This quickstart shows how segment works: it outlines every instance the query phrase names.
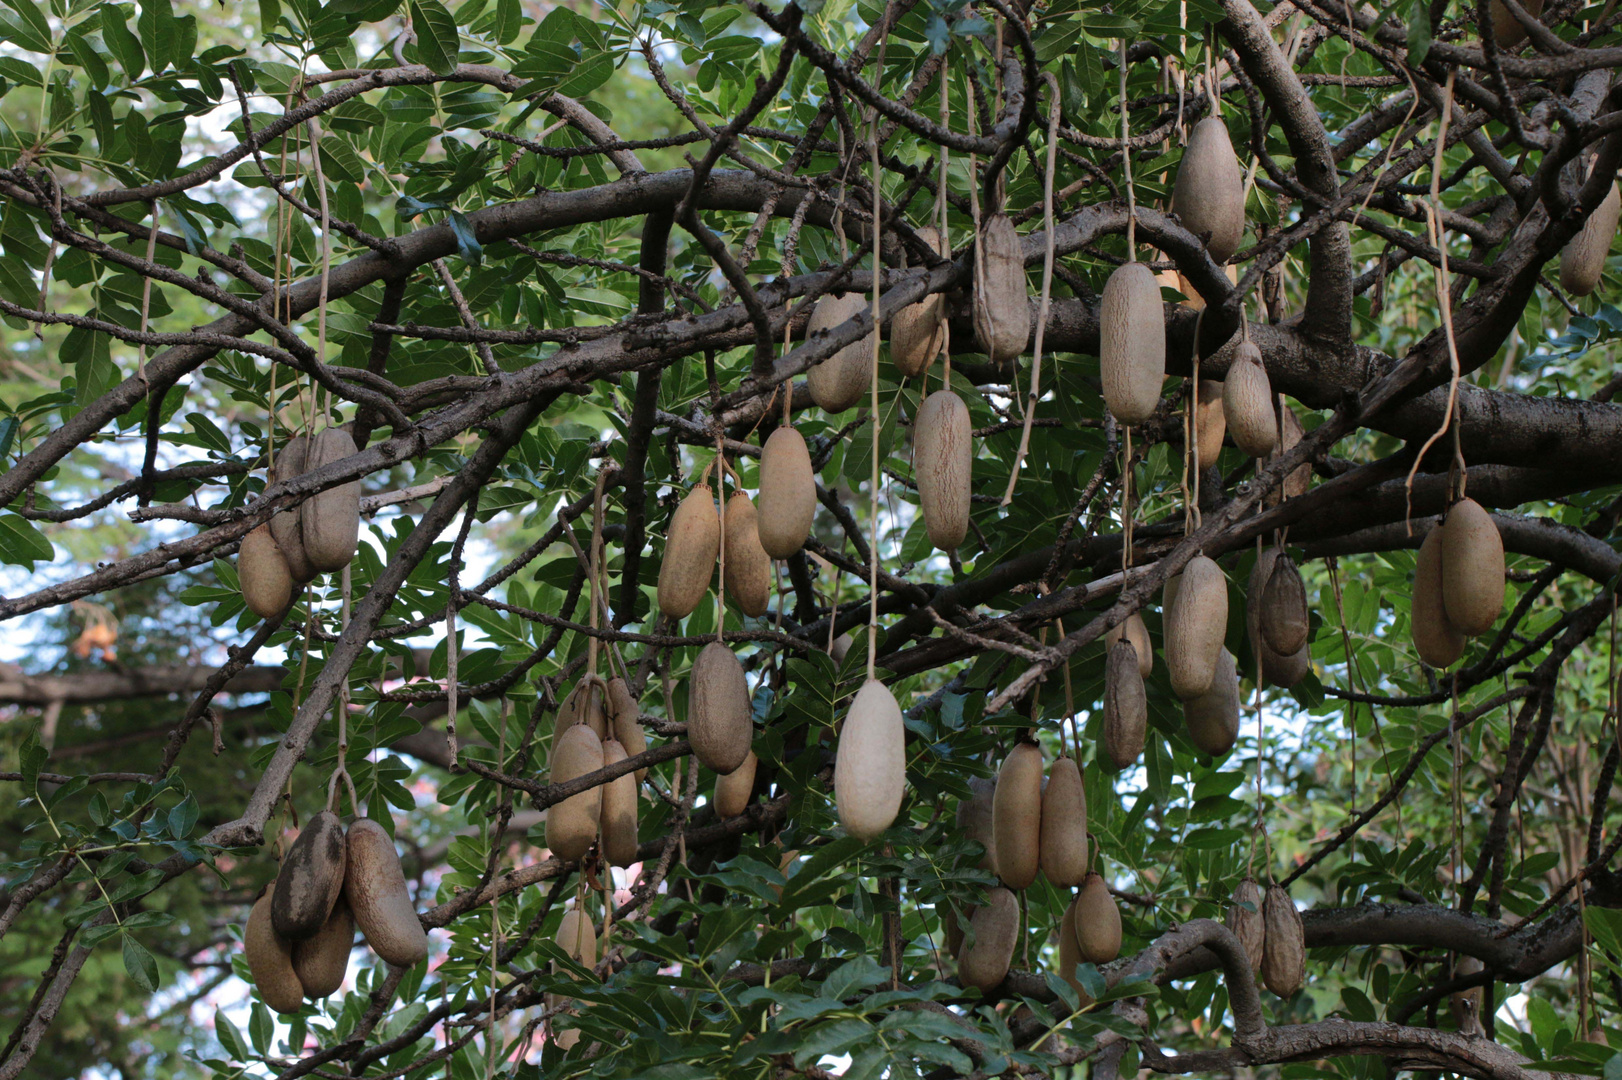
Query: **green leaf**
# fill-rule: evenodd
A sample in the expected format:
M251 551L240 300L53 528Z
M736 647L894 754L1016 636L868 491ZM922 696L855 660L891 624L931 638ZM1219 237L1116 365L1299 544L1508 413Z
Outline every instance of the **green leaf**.
M255 1049L259 1054L267 1054L270 1050L274 1034L275 1026L268 1009L261 1002L254 1002L250 1014L249 1032Z
M159 985L159 973L155 959L149 951L131 936L125 934L123 941L123 957L125 968L140 990L146 993L153 993Z
M194 796L188 794L184 800L169 811L168 818L170 835L178 839L189 836L198 820L199 808Z
M214 1026L216 1036L225 1050L234 1061L246 1061L250 1055L248 1046L240 1032L222 1009L216 1011Z
M414 29L418 38L417 48L420 60L437 74L448 74L455 70L460 47L457 24L449 11L439 0L411 0L409 5Z
M1411 65L1417 67L1423 64L1432 45L1433 37L1428 0L1414 0L1410 6L1407 41L1409 50L1409 61Z
M139 80L145 69L145 53L138 39L128 28L128 9L123 5L104 5L101 9L101 28L104 41L119 63L129 81L134 82Z
M0 461L4 460L11 450L16 434L20 427L20 422L16 416L7 416L0 419Z
M51 543L30 521L12 513L0 513L0 564L23 566L32 573L36 562L52 562L56 556Z
M475 228L465 215L456 210L450 210L448 221L457 243L458 252L466 262L474 266L482 265L482 247L478 240Z
M29 0L3 0L8 10L0 9L0 38L33 52L48 54L53 52L49 25L44 16Z
M23 786L29 792L33 792L37 785L39 772L49 757L49 750L42 746L36 734L31 732L19 751L19 761Z

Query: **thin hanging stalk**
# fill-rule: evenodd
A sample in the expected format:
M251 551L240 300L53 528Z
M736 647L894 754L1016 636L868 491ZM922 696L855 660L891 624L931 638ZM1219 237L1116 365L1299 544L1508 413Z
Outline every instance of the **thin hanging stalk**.
M1057 81L1051 74L1045 74L1050 96L1047 136L1047 150L1044 180L1044 210L1045 250L1038 320L1035 335L1033 365L1020 443L1002 503L1005 508L1011 503L1023 462L1028 450L1035 411L1040 394L1040 379L1045 329L1050 307L1050 296L1055 254L1053 190L1057 151L1057 131L1060 115L1060 99Z

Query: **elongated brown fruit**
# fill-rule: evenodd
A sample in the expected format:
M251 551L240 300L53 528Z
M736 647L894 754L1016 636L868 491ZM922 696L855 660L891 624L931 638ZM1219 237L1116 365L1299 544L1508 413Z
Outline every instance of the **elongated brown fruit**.
M977 339L991 361L999 365L1015 358L1024 352L1030 337L1031 325L1027 281L1024 268L1022 243L1013 223L1007 215L997 212L982 222L975 259L976 270L973 285L973 322Z
M1280 656L1291 656L1306 645L1310 629L1309 603L1299 569L1287 553L1281 553L1273 561L1273 566L1264 586L1260 600L1259 625L1264 640L1269 648Z
M1130 641L1123 640L1110 647L1106 660L1102 731L1100 739L1100 754L1116 772L1137 762L1145 744L1147 724L1147 703L1145 687L1134 648Z
M1164 310L1158 286L1148 265L1132 261L1117 268L1107 280L1100 308L1100 367L1104 399L1111 414L1123 425L1138 425L1149 419L1158 405L1165 372Z
M1263 675L1269 682L1286 688L1294 685L1311 669L1310 644L1305 644L1290 656L1282 656L1270 648L1261 633L1260 623L1261 615L1259 599L1263 593L1279 551L1277 547L1268 547L1262 551L1252 569L1246 588L1246 637L1260 654Z
M289 566L267 525L262 524L248 533L241 542L237 566L240 590L247 607L262 619L271 619L283 613L292 601L294 585Z
M1614 180L1604 200L1585 221L1583 227L1562 249L1560 264L1560 280L1562 288L1572 295L1580 297L1590 295L1599 284L1622 214L1622 196Z
M1183 701L1185 723L1190 739L1202 753L1217 757L1230 752L1237 738L1239 726L1239 689L1236 660L1225 647L1221 652L1211 685L1206 693Z
M816 482L808 449L804 439L795 428L784 426L773 431L763 446L759 469L759 491L757 497L757 531L762 548L773 558L788 558L803 547L811 529L816 507Z
M1222 403L1223 383L1203 379L1199 382L1194 416L1196 437L1196 466L1202 472L1217 464L1226 431L1226 421Z
M600 740L609 736L606 712L606 687L600 676L586 674L579 679L559 707L553 734L552 751L555 755L561 736L568 728L582 724L590 728Z
M1260 351L1253 343L1245 342L1238 347L1235 359L1224 380L1223 407L1227 431L1239 448L1250 457L1266 457L1273 449L1278 438L1271 385L1263 365Z
M577 860L583 857L596 839L602 810L602 786L596 786L568 797L546 809L546 843L554 855L563 860ZM566 783L604 767L604 744L588 725L577 724L565 729L558 739L550 764L550 782L554 784Z
M714 793L714 800L717 816L723 819L735 817L743 813L748 806L752 796L758 760L751 750L740 767L731 773L717 777Z
M1219 117L1212 116L1202 120L1193 128L1176 176L1171 207L1189 231L1202 238L1212 259L1219 264L1226 262L1238 248L1243 235L1245 218L1243 174L1225 124Z
M637 861L638 836L637 783L634 771L623 775L602 786L600 821L603 855L612 866L627 868ZM602 744L604 767L627 760L626 749L616 740L611 738Z
M1084 1007L1094 1000L1087 992L1075 974L1077 966L1083 962L1076 933L1076 902L1073 897L1061 918L1058 935L1059 974L1078 995L1080 1005Z
M899 706L889 688L876 678L865 681L852 703L841 728L835 759L834 783L836 808L841 825L853 836L869 841L881 835L894 822L905 793L905 730Z
M269 524L272 535L283 554L295 582L300 585L306 584L318 576L304 552L301 520L302 506L296 506L290 510L282 511L272 517ZM275 459L274 476L276 481L290 480L306 471L308 439L301 435L289 439Z
M1477 636L1491 630L1502 611L1505 574L1504 550L1500 534L1490 515L1474 500L1466 498L1455 504L1448 514L1442 544L1442 592L1448 622L1466 636Z
M966 986L988 991L1001 984L1007 975L1018 939L1020 918L1017 898L1008 888L989 889L987 904L975 910L970 920L974 941L964 949L959 962L959 979Z
M344 894L357 925L374 952L389 964L399 967L410 967L426 958L428 950L427 937L412 903L394 843L382 825L369 819L361 819L350 825L348 840L348 866L344 886Z
M1429 531L1422 543L1417 557L1411 605L1411 634L1416 650L1423 661L1430 666L1442 669L1449 667L1462 656L1465 646L1465 636L1448 620L1443 595L1443 569L1445 523L1439 523Z
M729 647L720 642L711 642L703 648L694 663L689 677L688 734L694 753L702 764L719 774L725 775L737 769L749 754L753 735L752 707L746 678L742 666Z
M1296 498L1309 491L1312 475L1312 466L1309 460L1298 466L1287 474L1281 484L1268 492L1264 498L1264 506L1270 508L1278 505L1283 498ZM1282 435L1280 443L1268 457L1268 464L1294 447L1304 436L1304 430L1293 409L1286 404L1282 406L1279 416L1281 421Z
M919 408L914 425L914 466L927 533L933 546L943 551L954 551L967 536L971 503L973 447L972 427L968 409L956 393L950 390L939 390L929 395Z
M772 589L772 571L771 560L758 539L756 506L744 492L736 491L728 498L724 527L725 558L724 563L725 586L728 593L745 615L758 618L766 613Z
M1106 650L1121 640L1125 640L1132 644L1135 651L1139 671L1142 677L1146 679L1153 673L1153 648L1147 627L1140 613L1134 612L1119 624L1106 632L1105 639Z
M304 552L311 567L318 573L340 570L350 562L358 546L360 481L352 480L314 494L300 508L300 522ZM313 471L356 454L357 450L352 435L343 427L330 427L312 437L307 452L306 471Z
M968 780L971 796L959 802L955 818L958 829L968 838L980 842L985 852L977 864L978 869L995 872L994 798L996 787L995 778L973 777Z
M1122 930L1119 910L1102 877L1096 873L1088 873L1076 897L1075 932L1082 959L1094 964L1105 964L1117 959L1122 941Z
M267 1005L280 1014L296 1014L303 1005L304 989L294 969L292 955L293 943L275 933L271 911L274 880L254 903L244 928L243 946L253 982Z
M1501 50L1518 50L1527 38L1527 31L1503 3L1499 0L1492 0L1490 7L1490 16L1496 44ZM1544 6L1544 0L1526 0L1520 6L1534 18L1540 16Z
M890 338L891 359L902 376L913 377L926 372L943 346L946 332L945 324L944 294L933 293L897 312L892 319ZM938 230L930 225L917 229L917 236L923 240L939 255L949 254Z
M340 820L332 811L322 811L311 818L287 852L279 872L271 909L276 933L291 942L312 937L321 930L343 888L346 863L346 836Z
M1049 769L1047 786L1042 793L1040 820L1040 867L1050 882L1057 887L1071 888L1081 884L1087 871L1087 809L1081 771L1071 757L1059 757Z
M815 404L828 413L843 412L861 401L870 388L874 342L871 333L854 343L844 346L807 372L807 386ZM818 299L807 326L807 341L814 341L817 335L846 323L869 308L870 299L862 293L849 292L838 296L825 295Z
M1483 995L1482 987L1477 986L1468 990L1456 992L1450 995L1449 1005L1457 1030L1462 1033L1480 1033L1480 1013ZM1480 973L1484 969L1480 960L1469 956L1460 956L1453 965L1452 978L1462 978ZM1598 1029L1590 1029L1587 1041L1594 1042L1592 1036ZM1599 1041L1604 1042L1603 1035Z
M1254 971L1260 972L1263 957L1264 935L1263 896L1255 881L1247 877L1235 887L1225 920L1225 925L1236 937L1248 956Z
M1184 700L1202 695L1210 688L1226 633L1228 606L1226 581L1220 567L1205 555L1198 555L1186 565L1166 619L1165 638L1165 657L1174 694Z
M993 827L995 839L996 871L1003 883L1013 889L1025 889L1035 880L1040 861L1043 764L1040 748L1032 741L1017 743L1009 752L998 773L993 803Z
M294 969L297 974L305 995L314 1000L329 996L341 987L346 974L354 937L354 921L346 902L341 897L320 931L314 937L294 943L292 955Z
M606 689L606 701L608 716L608 727L613 737L623 746L628 757L636 757L647 750L646 736L640 721L640 707L624 679L617 677L608 681ZM648 768L640 768L634 774L636 782L639 786L645 779Z
M712 490L706 483L694 486L672 515L658 578L657 595L660 612L674 619L684 618L692 613L707 593L718 563L721 538L721 527Z
M572 908L565 911L555 938L556 944L575 962L589 969L595 968L597 960L597 943L595 927L585 915L577 909ZM577 1029L554 1031L553 1040L561 1050L567 1051L579 1042L580 1034ZM561 996L554 996L551 1003L553 1008L572 1013L567 1007L572 999Z
M1265 931L1261 972L1265 986L1275 994L1284 998L1292 996L1300 989L1304 975L1304 930L1301 915L1285 891L1277 884L1268 889L1263 905Z

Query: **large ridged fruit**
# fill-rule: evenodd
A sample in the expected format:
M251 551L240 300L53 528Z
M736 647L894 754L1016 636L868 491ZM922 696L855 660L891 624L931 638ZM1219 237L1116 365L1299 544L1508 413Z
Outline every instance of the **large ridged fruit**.
M1187 563L1165 621L1165 657L1174 694L1185 700L1204 694L1210 687L1226 634L1228 607L1226 581L1220 567L1208 557L1199 554Z
M300 585L306 584L318 576L304 552L301 519L302 506L296 506L290 510L282 511L274 515L269 522L271 532L286 561L294 580ZM305 436L296 436L288 440L277 456L274 467L275 480L279 482L290 480L306 471L308 440Z
M1501 50L1517 50L1527 38L1526 30L1501 0L1491 0L1490 13L1495 42ZM1540 16L1544 6L1544 0L1525 0L1520 6L1535 19Z
M1305 644L1290 656L1282 656L1271 649L1262 635L1260 625L1260 601L1279 551L1277 547L1269 547L1260 552L1247 583L1246 626L1247 638L1260 653L1263 675L1271 683L1285 687L1294 686L1310 669L1310 644Z
M995 873L995 849L994 804L996 782L994 778L974 777L967 780L971 796L959 802L955 817L957 828L967 838L980 842L985 852L976 866L980 869Z
M974 941L963 952L958 965L959 980L966 986L988 991L1000 984L1007 975L1018 939L1020 919L1018 900L1010 890L998 887L989 890L987 904L975 910L970 920Z
M1051 884L1064 888L1076 887L1084 880L1088 865L1087 810L1084 787L1080 770L1073 758L1065 756L1055 760L1048 772L1048 782L1042 794L1040 820L1040 867Z
M1442 592L1448 622L1466 636L1476 636L1490 631L1501 613L1504 593L1505 563L1502 538L1490 515L1474 500L1466 498L1455 504L1448 514L1442 544Z
M1076 934L1076 902L1073 897L1062 917L1058 932L1058 963L1060 977L1065 980L1078 996L1080 1005L1084 1007L1092 1002L1092 997L1087 992L1075 974L1077 966L1084 962Z
M865 841L881 835L896 819L905 791L905 732L900 708L889 688L875 678L866 681L852 702L841 729L835 758L834 789L838 819L849 834Z
M1119 955L1122 939L1122 928L1119 910L1102 877L1096 873L1089 873L1076 896L1075 933L1082 958L1095 965L1112 962Z
M603 787L599 785L573 794L546 809L546 844L555 856L564 860L577 860L583 857L596 839L601 816ZM604 743L588 725L577 724L566 728L558 739L550 763L550 783L555 784L566 783L604 768Z
M809 535L816 507L816 482L808 449L804 439L795 428L784 426L773 431L763 446L759 468L759 490L757 496L757 531L762 548L773 558L789 558L802 547Z
M892 317L890 337L891 358L902 376L913 377L926 372L944 344L946 331L943 293L932 293L922 300L901 309ZM938 230L930 225L917 229L917 236L923 240L940 256L949 254Z
M1146 679L1153 673L1153 648L1147 627L1140 613L1135 611L1119 624L1107 631L1104 639L1106 650L1121 640L1125 640L1132 644L1135 651L1140 674Z
M1302 917L1287 893L1277 884L1268 889L1263 905L1265 931L1261 971L1264 983L1269 990L1283 998L1293 996L1301 987L1304 975L1304 931Z
M350 562L358 546L360 481L352 480L313 494L300 508L300 522L304 552L311 568L318 573L340 570ZM349 431L341 427L330 427L312 437L308 447L305 471L313 471L356 454L357 448Z
M245 535L240 545L237 566L240 590L246 607L262 619L270 619L282 614L292 602L294 584L289 566L267 525L262 524Z
M1008 753L998 773L993 805L993 820L997 874L1004 884L1013 889L1024 889L1034 882L1039 867L1040 853L1043 769L1042 753L1036 743L1027 741L1016 744Z
M638 838L637 783L634 770L602 785L600 820L603 856L612 866L627 868L637 861ZM609 739L602 744L604 768L627 759L626 749L615 739Z
M639 705L624 678L617 677L608 681L605 694L605 702L608 715L607 726L609 734L623 746L628 757L636 757L647 750L646 736L641 724ZM647 768L640 768L633 774L639 786L647 776Z
M658 577L657 598L660 612L674 619L681 619L692 613L707 593L718 563L721 538L721 526L712 490L706 483L694 486L672 515Z
M1202 753L1217 757L1230 752L1237 738L1239 726L1239 688L1236 659L1225 647L1221 652L1211 685L1206 693L1183 701L1185 724L1191 740Z
M1247 877L1235 887L1227 913L1225 924L1238 940L1249 958L1254 971L1260 971L1263 956L1264 934L1263 896L1255 881Z
M1614 180L1604 200L1585 221L1583 227L1562 249L1560 261L1560 282L1563 289L1575 297L1590 295L1599 284L1622 213L1622 196Z
M1217 463L1226 433L1226 422L1222 398L1224 385L1217 381L1202 379L1198 385L1194 415L1197 469L1203 472Z
M395 845L385 829L375 821L363 818L350 826L348 838L348 864L344 886L344 895L357 925L374 952L390 965L409 968L427 957L428 948L427 937L412 903Z
M746 677L740 662L730 648L721 642L710 642L699 653L690 672L687 716L689 741L699 761L714 772L724 775L737 769L749 754L753 736L752 706Z
M1442 669L1449 667L1462 656L1465 646L1465 636L1449 621L1445 607L1443 585L1443 570L1445 523L1438 523L1426 535L1417 556L1411 606L1411 636L1417 652L1425 664Z
M340 819L332 811L322 811L311 818L287 852L279 872L271 909L276 933L290 941L304 940L319 932L329 916L343 888L346 863L346 836Z
M718 818L724 819L738 816L747 809L753 792L758 760L752 749L740 767L728 774L717 777L713 800Z
M1106 659L1102 725L1099 748L1101 755L1116 772L1128 767L1137 761L1144 748L1147 728L1147 703L1145 687L1135 649L1130 641L1123 640L1110 647Z
M1266 457L1275 447L1277 440L1277 428L1272 391L1259 348L1248 341L1240 344L1223 383L1223 407L1227 431L1241 451L1251 457Z
M1165 372L1164 312L1158 286L1148 265L1132 261L1117 268L1107 280L1100 307L1100 368L1104 399L1111 414L1123 425L1139 425L1148 419L1158 406Z
M745 492L736 491L728 498L724 526L725 557L724 562L725 589L745 615L758 618L766 613L772 590L772 564L758 537L756 507Z
M1025 351L1031 332L1031 317L1021 240L1010 218L998 212L982 222L975 259L976 270L973 283L973 323L978 341L993 364L1001 364L1017 357Z
M1211 116L1194 125L1177 172L1172 198L1172 208L1187 229L1204 240L1211 258L1219 264L1227 261L1238 248L1243 235L1245 220L1243 172L1234 151L1227 127L1219 117Z
M292 943L275 932L271 912L273 881L254 903L244 928L243 945L252 980L266 1004L278 1013L291 1014L298 1012L303 1005L304 989L293 966Z
M814 403L828 413L843 412L860 402L870 389L874 343L870 333L857 341L843 347L807 371L807 386ZM861 293L849 292L836 296L829 294L818 299L807 325L807 342L814 341L818 334L842 325L869 308L870 298Z
M306 996L313 1000L330 996L341 987L346 974L354 936L354 921L346 902L340 898L320 931L313 937L295 943L293 947L293 965Z
M971 500L973 448L972 425L967 407L955 392L943 389L930 394L920 406L914 422L914 469L927 533L932 544L942 551L954 551L967 536Z
M1301 573L1288 553L1280 553L1274 560L1260 598L1259 615L1259 628L1267 647L1280 656L1292 655L1306 645L1310 629L1309 603Z

